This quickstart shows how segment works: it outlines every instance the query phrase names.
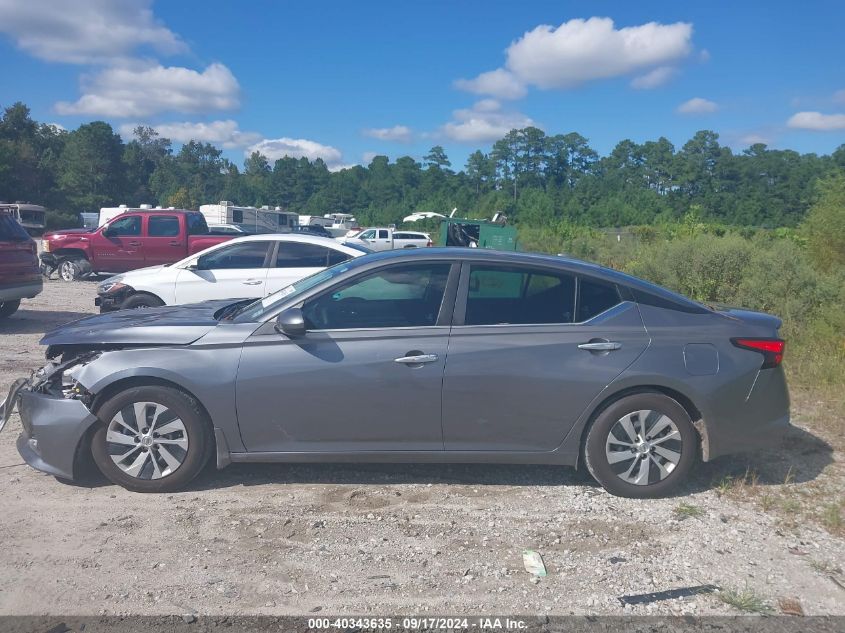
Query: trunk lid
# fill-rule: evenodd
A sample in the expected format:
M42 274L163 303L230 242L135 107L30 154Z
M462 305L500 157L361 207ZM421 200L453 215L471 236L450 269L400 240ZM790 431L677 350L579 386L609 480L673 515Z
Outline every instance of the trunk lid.
M779 328L782 326L782 320L778 317L767 313L729 306L721 305L710 305L716 312L725 317L733 320L741 324L749 326L749 334L770 337L777 337Z

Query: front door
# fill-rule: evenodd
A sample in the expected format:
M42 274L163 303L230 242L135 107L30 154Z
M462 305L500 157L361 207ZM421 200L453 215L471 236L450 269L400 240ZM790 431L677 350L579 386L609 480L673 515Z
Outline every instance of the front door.
M451 311L445 299L450 263L428 262L416 264L395 264L361 275L306 301L302 308L309 333L294 340L263 327L245 343L239 369L236 388L238 421L245 446L249 452L325 452L428 451L444 449L441 425L441 385L446 359Z
M193 303L215 299L233 299L260 298L264 296L267 272L267 262L272 242L247 240L227 244L198 258L195 266L179 270L175 286L175 299L177 304Z
M449 359L444 376L443 405L444 442L446 450L467 451L554 451L589 403L644 351L649 340L635 304L622 302L614 285L572 275L553 269L472 264L465 278L458 301L449 347ZM612 350L581 348L580 344L611 343Z
M121 215L101 230L93 234L91 239L96 271L111 272L122 272L141 268L145 266L142 244L142 217L138 215Z

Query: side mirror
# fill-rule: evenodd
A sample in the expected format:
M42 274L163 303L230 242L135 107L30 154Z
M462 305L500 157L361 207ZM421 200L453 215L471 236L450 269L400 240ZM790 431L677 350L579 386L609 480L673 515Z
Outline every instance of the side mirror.
M298 308L290 308L280 313L277 317L276 322L274 327L277 332L284 334L292 338L300 337L305 335L307 331L302 310Z

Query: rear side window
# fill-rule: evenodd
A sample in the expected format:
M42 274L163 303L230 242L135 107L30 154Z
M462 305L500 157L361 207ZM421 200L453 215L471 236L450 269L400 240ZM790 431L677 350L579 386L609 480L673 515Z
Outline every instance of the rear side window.
M378 238L381 239L388 239L389 235L387 230L379 230L378 233Z
M286 242L279 242L275 266L277 268L308 268L327 267L328 250L326 247L308 243Z
M186 222L187 220L187 231L188 235L192 235L207 234L209 231L205 218L200 213L192 213L187 215Z
M4 213L0 215L0 241L27 241L30 239L28 234L24 228L19 224L15 218L8 214Z
M618 291L615 285L603 283L591 279L581 278L579 282L579 297L576 321L581 322L586 321L614 306L621 302Z
M150 216L148 219L148 237L175 237L179 235L179 221L177 216Z
M328 249L328 266L332 266L346 261L352 257L349 255L340 251L332 249Z
M124 236L128 237L141 235L141 216L128 216L116 220L111 223L108 228L108 233L109 237L119 237Z
M573 323L575 291L574 277L565 273L557 273L545 270L491 266L471 266L465 318L465 325L531 324Z
M201 256L198 261L198 268L202 270L241 269L262 268L271 242L261 241L248 241L226 246L206 255Z

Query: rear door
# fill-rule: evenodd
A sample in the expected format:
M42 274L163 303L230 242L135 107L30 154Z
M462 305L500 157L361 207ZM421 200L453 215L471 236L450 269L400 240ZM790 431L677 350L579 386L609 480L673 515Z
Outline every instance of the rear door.
M275 253L271 261L271 266L268 271L265 295L275 292L298 280L324 269L329 265L343 261L329 255L341 253L325 246L307 242L287 241L277 241L275 248Z
M192 303L215 299L261 298L264 294L270 254L273 241L245 240L232 242L198 257L195 267L185 268L179 271L176 281L175 299L177 304Z
M144 267L145 263L142 240L143 235L142 226L142 216L137 214L121 214L101 230L91 235L91 243L95 270L106 272L122 272Z
M183 258L187 251L185 232L181 226L182 218L178 215L167 215L151 214L146 217L146 228L143 239L143 248L145 263L149 266L176 262Z
M447 451L551 451L557 447L588 404L644 351L649 340L635 304L621 301L616 286L553 268L494 264L464 263L449 346L449 357L444 376L443 407L444 442ZM579 347L603 342L615 348L609 351Z

